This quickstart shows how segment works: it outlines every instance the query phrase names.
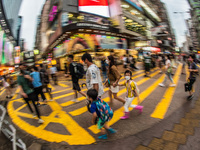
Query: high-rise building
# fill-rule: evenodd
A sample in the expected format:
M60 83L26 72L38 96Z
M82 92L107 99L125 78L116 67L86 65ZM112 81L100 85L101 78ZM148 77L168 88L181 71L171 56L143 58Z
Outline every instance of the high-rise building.
M6 19L7 19L9 26L15 39L17 39L17 34L18 20L18 16L22 1L23 0L0 0L3 2L1 2L3 6L4 11Z
M197 36L197 41L192 41L196 43L193 45L195 49L196 48L198 50L200 50L200 1L198 0L188 0L189 3L191 7L191 19L192 27L190 31L195 32L197 33L196 38ZM191 34L195 35L194 34L190 32L190 34Z
M168 35L162 38L164 44L165 43L170 43L166 45L166 44L163 45L168 46L174 47L176 46L176 42L174 30L172 28L170 19L168 13L165 3L161 2L161 0L149 0L154 4L154 8L157 12L159 17L160 17L161 21L161 25L166 25L166 30L168 33Z
M21 19L18 15L22 1L23 0L0 0L0 65L6 66L13 66L15 61L14 60L15 47L17 44L17 39L19 36L20 29L19 25L21 24Z

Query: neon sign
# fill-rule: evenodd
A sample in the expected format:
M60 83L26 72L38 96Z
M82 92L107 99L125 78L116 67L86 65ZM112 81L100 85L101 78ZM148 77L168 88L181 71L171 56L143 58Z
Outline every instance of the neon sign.
M57 13L57 6L53 6L53 7L49 14L49 21L53 21L55 17L55 16Z

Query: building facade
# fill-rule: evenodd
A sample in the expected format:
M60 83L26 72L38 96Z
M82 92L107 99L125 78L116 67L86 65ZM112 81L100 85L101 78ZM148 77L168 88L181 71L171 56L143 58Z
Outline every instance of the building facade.
M158 10L154 9L154 4L149 0L101 0L97 1L81 0L47 0L41 13L41 22L38 26L37 34L41 34L36 36L37 46L41 52L41 53L46 59L54 57L54 58L58 59L58 64L64 64L65 56L69 54L75 54L78 61L83 52L90 50L91 54L96 53L100 55L108 55L111 50L117 55L130 54L134 54L136 50L160 51L156 36L153 36L151 29L160 25L162 21L158 13Z
M198 0L188 0L189 3L191 7L191 19L190 24L193 24L189 26L192 28L189 29L190 31L191 36L195 36L197 40L197 41L195 40L193 41L194 45L193 44L193 49L200 50L200 1ZM196 32L196 35L193 33Z
M17 31L19 19L18 16L22 1L23 0L1 0L2 2L0 3L2 3L5 14L5 16L8 22L10 28L12 32L14 38L17 39Z
M18 36L17 36L19 32L18 28L19 23L19 19L18 15L22 0L0 0L0 41L0 62L1 66L0 68L7 66L13 66L15 62L15 58L14 60L15 54L15 47L17 44L17 40Z

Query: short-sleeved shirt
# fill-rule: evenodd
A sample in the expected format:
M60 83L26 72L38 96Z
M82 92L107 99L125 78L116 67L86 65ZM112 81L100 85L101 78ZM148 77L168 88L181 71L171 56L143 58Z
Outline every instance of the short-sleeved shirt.
M133 91L136 89L136 85L135 84L133 81L128 81L131 83L127 83L126 80L123 84L125 87L126 85L127 94L125 95L129 98L131 98L135 96Z
M190 64L189 69L194 69L194 70L198 69L198 67L195 62L194 62ZM192 79L196 79L196 77L198 73L192 71L191 73L190 71L190 77L188 78Z
M74 70L74 68L76 64L73 62L74 63L70 63L69 69L71 77L72 77L72 82L74 83L78 83L78 80L80 79L78 79Z
M57 68L56 67L52 67L50 68L51 74L55 74L57 72Z
M39 72L33 72L30 74L33 79L32 83L34 88L36 88L42 86L40 74Z
M29 79L24 78L24 76L23 75L19 75L17 79L18 86L19 85L21 85L23 90L26 94L31 94L33 91L29 86L28 82L32 82L27 80Z
M123 61L124 65L127 65L127 57L123 57Z
M97 108L96 103L94 100L91 104L90 108L90 112L93 114L95 111L97 115L99 117L100 117L100 113Z
M88 89L92 89L93 88L93 84L98 84L99 86L98 96L102 96L104 92L103 87L102 81L99 68L94 64L90 65L86 73L86 81L87 87Z

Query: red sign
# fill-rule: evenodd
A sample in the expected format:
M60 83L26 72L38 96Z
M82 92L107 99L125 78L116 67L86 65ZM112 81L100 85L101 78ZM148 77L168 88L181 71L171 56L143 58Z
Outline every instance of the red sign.
M151 51L154 52L161 52L160 48L155 47L151 47Z
M106 17L110 17L109 12L108 1L106 0L79 0L79 9L80 11L89 13L97 15Z
M79 0L79 6L108 6L108 4L107 0Z

